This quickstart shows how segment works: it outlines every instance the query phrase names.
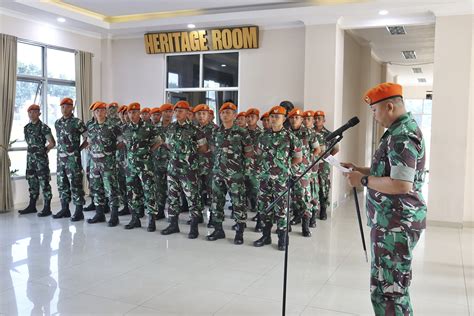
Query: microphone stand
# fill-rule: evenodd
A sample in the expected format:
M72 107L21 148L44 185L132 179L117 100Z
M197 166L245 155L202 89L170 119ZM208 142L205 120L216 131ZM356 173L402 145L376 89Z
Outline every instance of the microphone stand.
M285 234L284 238L285 246L284 273L283 288L282 315L285 316L286 310L287 277L288 259L288 234L290 219L290 212L291 192L296 183L302 179L313 167L331 152L335 145L339 143L343 138L342 134L338 134L330 143L326 150L299 176L295 180L291 180L291 176L289 180L288 179L287 189L280 194L266 209L265 212L266 213L275 207L276 204L282 200L285 195L287 195L287 215L286 213L287 220L286 225L287 225ZM367 257L365 242L364 238L360 213L357 197L356 195L356 207L358 215L359 225L361 232L363 247Z

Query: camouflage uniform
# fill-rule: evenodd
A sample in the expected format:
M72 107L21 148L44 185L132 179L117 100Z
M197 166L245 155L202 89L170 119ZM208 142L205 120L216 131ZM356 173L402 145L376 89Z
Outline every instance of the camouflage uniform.
M256 212L257 210L257 198L259 190L259 181L257 177L259 170L257 161L257 157L255 156L245 158L245 176L246 196L250 203L251 211ZM257 126L256 130L247 129L251 140L251 144L258 145L259 138L263 132L261 128Z
M312 216L311 199L311 191L310 184L311 172L308 172L301 180L296 183L292 191L291 208L295 217L299 218L303 217L308 219ZM312 152L320 145L314 133L312 133L303 125L297 130L292 130L293 134L300 140L302 147L302 154L303 160L301 164L292 166L292 173L294 177L300 176L309 166L312 160Z
M244 154L248 152L252 152L252 141L246 129L234 125L227 130L222 124L215 133L214 139L215 147L215 157L213 170L212 189L213 194L212 197L211 211L213 215L213 221L218 224L223 222L224 218L224 213L225 197L228 191L230 193L233 209L234 218L237 223L245 223L247 216L245 201L244 166Z
M425 173L425 147L422 134L411 114L407 113L398 118L388 129L384 134L374 155L370 171L370 176L381 177L388 177L413 183L413 188L408 194L392 195L382 193L368 188L367 203L368 224L371 228L371 249L372 253L371 268L371 297L375 315L412 315L413 311L410 302L409 291L412 275L411 266L413 251L422 232L426 226L426 216L427 208L421 192Z
M88 130L88 135L89 149L91 157L90 184L92 195L94 199L94 204L98 206L105 206L107 198L111 208L119 206L119 193L117 177L117 166L116 159L117 143L122 141L122 133L119 126L115 125L107 119L104 123L100 124L96 121L89 125Z
M165 146L160 146L157 150L152 153L153 161L154 172L156 187L156 194L157 208L160 212L165 209L167 196L168 187L167 182L167 168L169 160L169 149ZM169 127L165 127L160 123L155 127L158 133L162 139L166 139L167 131Z
M86 211L90 210L94 210L95 208L91 191L90 171L91 167L92 159L89 148L88 147L85 151L86 172L86 178L90 194L89 195L91 198L91 204L84 209ZM95 122L95 118L94 117L92 118L85 123L87 130L89 130L90 126Z
M270 130L264 132L260 138L258 145L257 153L259 156L259 163L262 169L259 186L260 190L258 201L258 209L261 214L262 221L267 225L271 225L275 216L276 217L277 227L279 231L285 231L287 226L287 220L286 216L287 206L287 199L283 198L273 209L266 212L267 207L287 188L287 182L291 174L291 162L292 158L301 158L301 142L296 138L292 132L285 128L277 132Z
M146 213L153 216L157 214L156 201L156 186L154 181L153 166L151 155L151 148L161 140L155 128L150 124L140 119L137 124L131 122L126 125L123 132L123 136L127 149L127 161L128 165L126 179L126 183L128 191L129 204L129 208L138 215L139 208L143 205L141 199L144 195Z
M331 168L328 162L324 161L319 163L318 177L319 187L319 200L320 208L327 209L330 205L329 196L331 185L330 178ZM325 137L331 133L329 130L324 127L321 131L317 132L319 141L323 151L325 151L328 145L326 141L325 142Z
M68 203L71 201L71 191L72 193L72 199L74 204L80 206L84 205L83 174L81 159L80 142L80 138L82 134L86 133L87 129L84 123L79 119L72 116L68 118L62 117L55 122L55 126L57 135L57 185L61 201Z
M214 147L213 137L215 132L218 128L217 125L212 122L210 122L203 127L199 126L198 127L202 132L205 136L209 147L207 152L199 156L199 162L198 175L199 181L199 190L201 198L200 201L202 204L202 208L204 208L204 203L210 201L212 194L212 175L211 171L213 167L213 154L215 146Z
M42 189L44 200L51 200L52 196L50 181L49 161L45 145L48 140L52 139L51 129L40 120L36 123L29 122L24 128L25 140L28 146L27 149L27 157L26 178L28 182L30 199L37 200L39 195L40 188Z
M197 150L199 146L207 144L206 136L194 125L191 122L187 121L182 125L177 122L170 123L166 136L166 143L169 147L170 151L170 157L167 171L168 175L168 188L169 208L168 213L170 217L178 217L181 205L181 194L184 193L188 206L191 217L198 217L202 216L202 205L199 201L199 195L197 181L197 171L199 159Z

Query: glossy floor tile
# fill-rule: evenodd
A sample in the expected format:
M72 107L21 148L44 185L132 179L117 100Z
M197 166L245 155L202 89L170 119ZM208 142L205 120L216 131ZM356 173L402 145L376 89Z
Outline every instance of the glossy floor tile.
M67 219L38 218L35 214L19 216L16 210L0 216L0 315L277 315L281 314L283 266L284 254L276 249L277 235L272 233L273 244L260 248L253 247L252 242L261 236L253 231L254 223L249 221L244 237L244 245L233 245L232 221L228 217L224 223L226 239L210 242L204 237L213 230L200 224L200 236L195 240L186 239L189 228L185 223L187 215L181 214L180 226L181 233L168 236L146 232L146 219L141 219L144 227L129 231L122 229L131 217L121 217L120 227L110 228L103 224L72 223ZM369 288L369 264L365 262L352 200L347 200L328 221L319 221L311 239L301 237L301 227L294 227L290 237L288 268L287 315L372 315ZM415 250L413 266L414 274L411 293L416 315L474 315L474 228L457 229L432 226L427 229ZM157 221L158 231L167 226L167 221ZM369 242L369 230L365 227L365 239Z

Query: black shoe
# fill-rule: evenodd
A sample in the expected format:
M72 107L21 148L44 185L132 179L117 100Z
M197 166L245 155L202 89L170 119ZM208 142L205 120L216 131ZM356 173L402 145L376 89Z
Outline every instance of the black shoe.
M37 214L38 217L43 217L50 216L52 214L51 209L51 200L46 200L45 199L44 204L42 211Z
M104 214L106 214L110 213L110 207L108 203L109 203L108 200L107 201L104 207Z
M148 225L147 230L148 232L152 232L156 231L156 222L155 224L156 219L156 215L152 214L150 214L148 220Z
M291 221L290 222L291 225L296 225L301 223L302 219L300 215L295 215Z
M188 238L191 239L195 239L198 237L199 233L198 231L199 217L192 217L191 220L190 227L190 231L188 235Z
M208 221L207 228L214 228L214 221L212 212L210 212L209 220Z
M317 224L316 223L316 211L313 211L309 224L309 227L314 228L316 228Z
M145 215L145 209L143 205L139 207L138 212L138 216L139 218L143 218Z
M204 223L204 219L202 214L201 214L199 215L198 216L198 223L200 224ZM192 219L193 218L189 219L186 223L188 224L186 225L191 225Z
M96 209L96 206L94 202L92 196L91 198L91 203L83 209L84 212L93 211L97 210Z
M118 207L113 206L111 210L111 216L109 221L108 222L108 226L110 227L114 227L118 225L119 223L119 217L118 212L119 214Z
M37 199L30 198L29 203L29 205L24 209L19 211L18 213L22 215L34 213L37 213L36 204Z
M75 222L79 221L84 220L83 207L82 205L76 205L76 208L74 213L72 217L71 216L71 221L74 222ZM105 222L105 217L104 220Z
M255 247L261 247L265 245L271 244L271 229L273 225L271 222L270 223L266 223L264 227L263 228L263 236L259 239L253 243Z
M214 241L220 239L224 239L225 237L225 233L222 227L222 223L214 223L214 230L211 234L206 237L208 241Z
M155 218L157 220L163 219L166 218L164 210L164 207L160 207L158 210L158 212Z
M130 210L128 206L128 204L126 204L123 209L118 212L118 214L119 216L130 215Z
M141 222L139 218L137 213L133 212L132 214L132 218L130 222L127 225L126 224L124 228L128 230L141 227Z
M286 235L286 231L282 230L278 230L278 250L283 251L285 250L285 246L289 244L288 240L289 238L290 237ZM287 236L288 238L288 239L286 238ZM286 240L286 244L285 242Z
M262 222L260 218L260 214L256 214L257 220L255 228L255 232L262 232L263 228L263 226Z
M309 223L310 219L305 217L302 220L302 235L305 237L311 237L311 232L309 228Z
M106 218L104 214L104 206L102 205L97 205L96 208L96 213L93 217L88 219L87 222L90 224L92 224L104 222L106 221Z
M232 230L235 230L236 231L238 227L238 224L237 223L232 226ZM243 223L245 229L247 227L246 223Z
M164 235L169 235L175 233L179 233L180 231L178 223L178 217L177 215L175 216L169 217L170 223L168 227L161 231L161 234Z
M52 216L55 219L63 218L67 218L71 217L71 215L68 202L62 200L61 203L61 210L57 213Z
M239 245L243 244L243 235L245 228L245 223L238 223L237 226L236 232L234 240L234 244Z
M326 206L321 205L320 214L320 220L326 220L327 218L327 213Z

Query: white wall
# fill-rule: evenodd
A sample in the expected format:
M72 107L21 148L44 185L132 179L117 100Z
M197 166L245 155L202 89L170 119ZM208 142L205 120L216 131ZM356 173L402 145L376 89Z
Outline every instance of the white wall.
M403 86L403 94L405 99L425 99L426 97L427 91L432 91L432 86Z

